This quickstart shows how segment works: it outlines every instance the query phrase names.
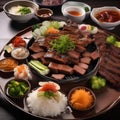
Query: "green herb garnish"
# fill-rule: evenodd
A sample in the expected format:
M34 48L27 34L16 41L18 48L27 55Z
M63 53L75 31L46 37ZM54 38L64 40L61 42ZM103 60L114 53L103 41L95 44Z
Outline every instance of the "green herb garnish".
M111 35L106 38L106 42L110 44L114 44L116 40L116 38L112 35Z
M99 76L93 76L91 79L91 88L97 90L98 90L106 86L106 79L103 78Z
M66 52L75 48L75 44L74 41L71 40L68 35L63 35L61 36L57 39L54 40L50 42L51 48L51 49L56 51L57 53L62 54L66 53Z
M116 47L120 48L120 41L117 41L116 37L112 35L111 35L107 37L106 40L107 43L115 46Z
M88 9L90 8L86 7L84 8L85 12L88 12L90 10Z
M31 13L31 11L29 7L21 7L19 11L18 12L22 14L20 15L24 15L30 13Z

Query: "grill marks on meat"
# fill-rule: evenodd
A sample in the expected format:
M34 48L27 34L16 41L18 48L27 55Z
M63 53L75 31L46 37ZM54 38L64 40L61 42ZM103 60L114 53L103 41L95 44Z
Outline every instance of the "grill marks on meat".
M108 36L110 35L102 31L101 31L99 32L98 33L94 35L94 38L96 43L99 47L100 48L101 60L100 66L98 72L100 75L106 78L106 80L108 80L111 85L115 87L120 87L120 49L112 45L107 44L106 41L107 36Z
M67 65L61 64L50 62L48 66L52 71L55 71L55 73L59 73L68 74L72 74L73 72L73 68Z
M35 52L39 52L44 51L43 48L40 47L38 42L34 42L29 48L31 51Z
M93 40L95 39L90 38L90 34L86 33L86 34L81 33L81 32L78 28L77 24L68 24L57 34L48 34L48 35L44 37L46 38L38 39L28 48L32 51L31 58L33 59L37 59L41 61L44 64L48 66L50 70L50 74L49 75L54 78L59 80L62 79L68 75L73 75L73 73L81 75L83 75L86 73L90 63L99 57L98 53L97 55L97 50L92 52L95 52L94 54L91 52L88 52L87 50L87 46L95 41ZM50 44L51 41L56 39L60 37L62 35L69 35L70 39L75 42L75 49L73 50L71 50L64 54L59 54L55 51L51 51ZM87 52L89 55L90 56L84 56Z

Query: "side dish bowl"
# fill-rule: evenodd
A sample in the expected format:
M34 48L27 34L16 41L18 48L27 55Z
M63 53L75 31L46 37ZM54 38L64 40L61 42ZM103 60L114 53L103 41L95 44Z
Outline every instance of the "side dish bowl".
M75 110L82 111L86 111L90 110L94 108L96 104L96 97L92 90L86 87L82 86L77 86L79 87L76 87L70 90L70 91L68 95L68 102L72 109L73 108Z
M74 21L75 22L80 23L84 20L86 15L85 11L82 7L74 6L68 6L64 8L63 11L63 15L68 18Z
M41 7L53 8L54 7L60 6L68 0L32 0L35 2Z
M24 47L18 47L14 48L11 52L11 56L17 60L21 60L26 59L29 55L29 50Z
M23 23L27 22L28 21L34 17L34 13L39 7L37 4L31 1L27 0L21 0L13 1L15 0L11 1L10 1L6 3L3 7L3 9L7 16L11 19L18 22Z
M103 7L93 8L93 10L92 10L90 15L92 20L101 27L105 29L110 30L114 29L116 26L120 25L120 9L119 9L116 7L108 6Z
M66 2L62 5L61 10L63 14L64 8L65 8L69 6L74 6L81 7L85 10L86 16L86 18L88 18L90 14L91 10L91 6L83 2L70 1Z
M8 81L5 86L4 91L7 96L13 99L22 99L31 89L31 85L29 81L28 80L18 79L12 79Z
M47 8L42 8L38 9L35 13L36 16L41 19L48 19L53 15L53 11L51 9Z

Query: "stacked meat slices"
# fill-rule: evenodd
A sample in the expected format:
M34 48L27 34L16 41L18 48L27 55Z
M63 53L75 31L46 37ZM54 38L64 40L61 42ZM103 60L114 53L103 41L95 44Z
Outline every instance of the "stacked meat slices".
M50 34L45 37L45 39L41 39L41 38L34 42L29 48L32 52L34 52L35 53L31 54L31 58L34 59L40 60L43 64L48 66L50 70L50 73L51 77L52 77L59 80L63 79L66 75L72 75L74 74L83 75L87 73L87 70L92 61L96 60L99 56L98 52L95 48L95 50L91 52L87 51L87 49L86 47L94 42L95 41L91 38L89 33L84 34L80 32L77 25L68 24L70 25L66 25L58 34ZM51 48L50 43L51 41L56 39L60 37L62 35L67 35L69 36L71 40L75 42L75 48L74 50L70 50L66 53L64 54L59 54L55 51L51 51L50 46Z
M100 67L98 73L102 76L106 78L113 86L119 88L120 86L120 49L112 45L106 43L106 37L110 35L108 34L107 34L103 31L98 31L100 32L95 35L94 36L96 44L100 47L101 57L101 62Z

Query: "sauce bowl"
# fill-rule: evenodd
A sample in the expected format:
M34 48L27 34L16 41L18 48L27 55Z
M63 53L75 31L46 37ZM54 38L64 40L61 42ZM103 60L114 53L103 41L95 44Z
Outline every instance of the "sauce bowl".
M82 7L74 6L69 6L65 7L63 11L63 15L68 18L75 22L80 23L84 20L86 15L85 11Z
M120 25L120 9L119 9L116 7L108 6L103 7L93 8L93 10L92 10L90 15L92 20L102 28L107 30L111 30L115 28L116 26ZM113 22L113 19L117 19L115 20Z

